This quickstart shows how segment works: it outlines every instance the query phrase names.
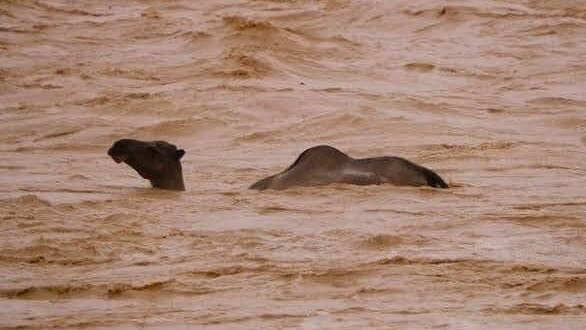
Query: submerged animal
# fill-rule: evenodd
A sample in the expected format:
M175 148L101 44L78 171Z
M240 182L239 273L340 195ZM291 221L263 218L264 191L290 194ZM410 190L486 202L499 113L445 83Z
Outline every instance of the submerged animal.
M250 188L258 190L273 189L281 190L296 186L319 186L334 183L345 183L359 185L377 185L387 183L402 186L429 186L439 188L448 188L447 184L438 174L431 170L399 157L353 158L333 147L325 145L310 148L302 152L292 165L282 172L263 179L253 184Z
M186 152L182 149L179 149L174 145L164 141L144 141L129 139L122 139L115 142L108 151L108 155L117 163L124 162L139 173L142 178L150 180L153 187L157 188L173 190L185 190L180 160Z

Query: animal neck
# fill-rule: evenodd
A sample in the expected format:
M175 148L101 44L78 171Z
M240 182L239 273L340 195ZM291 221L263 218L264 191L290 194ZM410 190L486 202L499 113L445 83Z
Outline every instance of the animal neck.
M181 164L179 162L170 166L163 174L156 178L151 178L150 180L153 187L162 189L177 190L185 190Z

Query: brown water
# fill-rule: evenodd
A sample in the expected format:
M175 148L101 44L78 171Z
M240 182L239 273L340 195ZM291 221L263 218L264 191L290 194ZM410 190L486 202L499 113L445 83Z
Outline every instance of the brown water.
M162 1L1 1L0 10L0 326L5 329L499 329L585 329L586 322L586 4L583 0L337 1L236 0ZM331 144L355 157L399 155L436 170L453 185L451 189L337 185L260 193L246 189L250 184L289 165L303 149L319 144ZM188 151L183 161L187 192L155 191L128 166L114 163L105 153L111 142L124 137L167 140Z

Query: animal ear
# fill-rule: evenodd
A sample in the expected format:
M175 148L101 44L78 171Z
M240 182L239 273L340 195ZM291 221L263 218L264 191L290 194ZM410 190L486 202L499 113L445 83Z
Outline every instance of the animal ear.
M182 158L185 154L186 152L184 151L186 150L180 149L176 151L176 159L178 160Z

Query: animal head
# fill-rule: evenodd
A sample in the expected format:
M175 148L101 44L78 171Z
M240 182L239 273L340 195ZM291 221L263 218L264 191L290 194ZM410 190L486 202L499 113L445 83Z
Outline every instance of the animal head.
M183 185L182 172L180 160L186 152L174 145L164 141L142 141L130 139L122 139L115 142L108 151L108 155L117 163L124 162L138 172L142 177L151 181L154 187L169 189L184 190Z

